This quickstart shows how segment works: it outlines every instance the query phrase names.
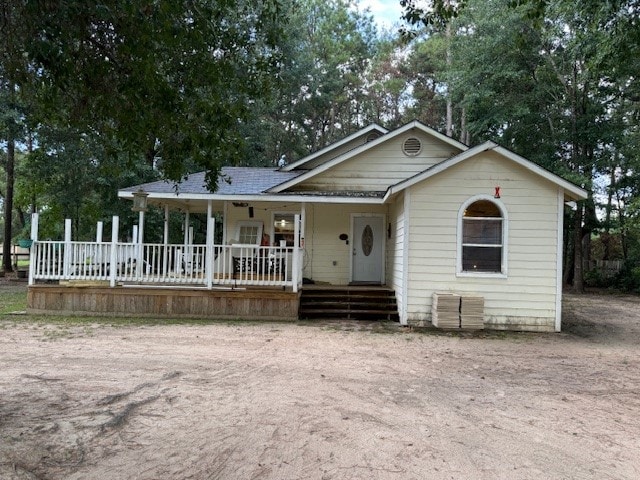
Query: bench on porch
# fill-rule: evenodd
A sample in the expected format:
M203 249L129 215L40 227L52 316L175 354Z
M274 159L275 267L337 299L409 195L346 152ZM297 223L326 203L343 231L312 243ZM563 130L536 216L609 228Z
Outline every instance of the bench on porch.
M235 256L232 257L233 272L234 278L243 277L248 275L265 276L271 279L277 278L283 281L286 271L285 258L276 258L275 255L268 255L266 256L245 256L241 257Z

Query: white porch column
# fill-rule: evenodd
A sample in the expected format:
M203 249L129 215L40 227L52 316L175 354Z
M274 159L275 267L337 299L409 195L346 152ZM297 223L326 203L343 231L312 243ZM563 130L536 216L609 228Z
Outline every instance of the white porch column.
M300 215L296 214L294 217L294 245L292 259L292 280L293 292L298 292L299 267L300 261L299 262L300 248L299 236L300 230Z
M190 212L187 210L185 214L184 227L184 236L183 243L185 247L188 245L188 239L190 223Z
M31 231L30 238L32 242L30 250L29 277L28 284L33 286L34 282L34 276L36 269L36 252L38 237L38 224L39 218L38 213L32 213L31 216Z
M104 262L104 253L102 244L103 240L103 221L98 221L96 228L96 243L99 244L95 246L93 256L94 262L100 265Z
M227 230L228 226L228 201L224 201L223 208L223 228L222 243L223 245L227 245L228 241L228 234Z
M163 276L166 278L168 272L169 254L168 250L169 238L169 206L165 204L164 209L164 221L163 244Z
M205 264L206 287L211 290L212 286L214 264L214 246L215 220L213 217L213 212L212 201L208 199L207 206L207 224Z
M63 275L64 279L68 279L70 274L70 270L72 257L71 230L72 223L71 219L65 219L64 247L63 268Z
M103 223L102 221L98 221L97 223L96 238L96 242L98 243L102 243L103 239Z
M136 272L136 276L141 279L143 272L143 261L144 249L143 245L144 241L144 210L139 210L139 216L138 235L137 240L137 251Z
M301 219L300 224L301 238L302 236L300 243L302 248L305 248L305 243L306 221L306 204L302 202L301 209Z
M112 219L111 246L109 267L110 287L115 287L118 270L118 254L117 247L119 232L119 216L113 216Z
M183 229L183 246L182 250L178 256L177 261L181 269L181 271L185 273L189 271L188 252L189 239L190 219L190 212L188 209L185 214Z

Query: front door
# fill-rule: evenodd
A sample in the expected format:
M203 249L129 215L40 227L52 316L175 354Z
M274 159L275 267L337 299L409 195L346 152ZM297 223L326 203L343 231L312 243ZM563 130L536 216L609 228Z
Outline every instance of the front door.
M352 281L355 283L383 283L384 242L383 216L354 216L353 223L352 246Z

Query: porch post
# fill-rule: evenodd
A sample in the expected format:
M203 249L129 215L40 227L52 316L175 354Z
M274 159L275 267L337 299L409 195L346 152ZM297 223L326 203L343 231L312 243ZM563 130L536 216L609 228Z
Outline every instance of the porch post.
M29 277L28 284L33 286L34 282L34 277L36 270L36 246L38 239L38 222L39 218L38 213L31 213L31 232L30 237L32 241L30 252L29 273Z
M187 262L188 256L187 254L189 233L190 221L190 213L188 209L185 214L184 226L183 245L183 249L181 257L179 261L183 268L184 273L188 272L189 266Z
M103 238L103 221L98 221L96 229L96 242L97 244L94 249L94 262L99 265L103 264L104 251L102 246Z
M168 272L168 263L169 258L168 254L169 232L169 205L164 205L164 223L163 246L163 277L166 277Z
M300 244L299 240L300 226L300 215L296 214L294 217L294 243L292 261L292 285L294 293L298 291L299 263L299 248Z
M102 243L103 239L103 223L102 221L98 221L97 223L96 238L96 242L98 243Z
M64 279L68 279L70 274L70 269L72 256L71 229L72 223L71 219L65 219L64 247L63 268L63 275Z
M223 208L223 228L222 243L223 245L227 245L228 239L227 241L228 235L227 231L228 219L228 201L224 201Z
M302 202L301 209L301 219L300 224L301 238L302 236L300 244L303 249L305 247L305 243L304 238L306 230L306 204Z
M138 238L137 239L137 249L136 276L140 279L143 273L143 259L144 249L143 245L144 239L144 210L140 210L139 213Z
M119 232L119 216L113 216L112 219L111 246L109 267L110 287L115 287L118 270L118 254L117 247Z
M215 221L212 217L213 214L212 209L212 200L208 200L207 205L207 226L205 264L206 286L209 290L212 288L213 272L214 264L213 266L214 254L214 237Z
M188 244L188 240L190 223L190 212L187 210L185 214L184 227L184 241L183 241L185 248Z

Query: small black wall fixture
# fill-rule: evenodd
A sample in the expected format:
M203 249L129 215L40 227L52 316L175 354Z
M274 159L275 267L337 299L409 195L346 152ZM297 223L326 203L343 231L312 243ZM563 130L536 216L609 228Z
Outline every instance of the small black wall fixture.
M248 206L248 210L249 218L254 218L254 209L251 205L249 208Z
M348 245L349 243L348 239L348 235L344 233L343 233L339 235L339 239L343 241Z

